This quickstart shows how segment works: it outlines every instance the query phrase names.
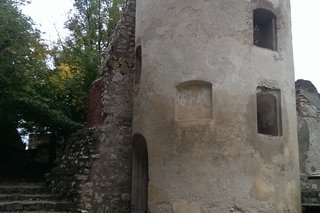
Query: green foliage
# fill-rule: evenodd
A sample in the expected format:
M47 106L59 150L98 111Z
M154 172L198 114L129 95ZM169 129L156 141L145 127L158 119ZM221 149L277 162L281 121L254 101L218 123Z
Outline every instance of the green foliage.
M33 86L40 86L41 79L43 76L38 71L44 67L45 51L44 46L39 43L39 32L33 29L30 21L27 17L23 16L17 8L17 6L10 1L2 0L0 7L0 72L0 105L1 110L8 114L7 117L17 116L17 102L22 97L27 97L31 95L35 92Z
M75 0L73 15L66 23L66 27L71 31L70 36L64 41L60 41L59 45L50 51L40 38L40 33L34 26L31 19L21 13L19 6L27 4L29 0L0 0L0 127L0 134L3 134L8 126L13 129L22 127L28 132L52 132L62 135L68 135L83 123L86 117L85 113L88 100L88 93L91 83L95 78L101 61L102 55L106 48L120 15L123 0ZM55 68L51 71L46 64L48 55L53 56Z
M54 53L55 63L56 69L50 78L55 87L58 92L59 100L67 100L68 105L65 109L70 113L71 118L82 123L86 117L85 113L88 100L88 92L92 82L96 77L102 58L102 54L106 49L113 31L120 17L123 0L75 0L73 12L73 16L69 18L65 25L70 32L70 36L66 40L62 42L55 48ZM61 74L68 70L73 72L67 79L61 80Z
M112 3L112 5L108 10L109 17L107 27L107 33L108 39L110 38L115 28L117 23L120 18L121 13L120 9L123 5L123 0L113 0Z
M10 126L14 128L21 127L25 127L32 131L70 131L80 125L72 120L58 107L55 107L55 101L52 97L52 89L49 79L50 72L46 65L47 52L46 47L42 42L40 38L40 32L34 28L31 20L20 12L18 5L27 2L23 1L0 0L0 94L0 133L1 127Z

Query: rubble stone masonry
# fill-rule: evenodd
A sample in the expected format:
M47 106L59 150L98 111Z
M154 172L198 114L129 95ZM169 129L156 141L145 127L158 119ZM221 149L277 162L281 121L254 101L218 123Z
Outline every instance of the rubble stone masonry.
M53 171L48 178L54 191L69 195L79 204L79 208L84 212L101 213L120 213L130 212L131 172L132 144L132 100L133 74L135 67L135 0L127 0L123 13L113 35L108 47L97 78L94 82L90 93L91 97L89 108L88 128L83 130L74 136L69 142L66 148L65 153L61 162Z

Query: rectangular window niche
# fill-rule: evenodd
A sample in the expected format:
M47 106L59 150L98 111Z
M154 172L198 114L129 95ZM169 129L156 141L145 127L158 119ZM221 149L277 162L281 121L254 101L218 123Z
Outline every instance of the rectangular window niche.
M193 120L212 119L212 84L207 82L201 81L188 81L181 84L177 86L176 109L176 120Z
M254 45L264 48L276 51L277 49L277 29L276 25L277 21L276 17L271 11L264 9L255 9L253 13L254 33Z
M257 87L257 129L258 133L267 135L276 136L282 136L282 128L281 107L281 91L278 89L272 89L264 87Z

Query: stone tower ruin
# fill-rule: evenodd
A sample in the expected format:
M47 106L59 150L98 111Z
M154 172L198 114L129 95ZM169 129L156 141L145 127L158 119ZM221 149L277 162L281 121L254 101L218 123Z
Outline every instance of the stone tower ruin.
M297 127L289 0L128 0L108 48L97 79L91 88L88 127L70 140L59 166L53 170L50 181L53 190L74 196L80 209L92 213L227 213L234 212L257 213L300 213L299 163L298 154Z
M155 0L141 1L137 0L136 5L136 33L135 38L136 64L133 105L133 156L131 212L195 213L260 212L285 212L296 213L300 212L299 170L293 60L291 37L290 0L284 0Z

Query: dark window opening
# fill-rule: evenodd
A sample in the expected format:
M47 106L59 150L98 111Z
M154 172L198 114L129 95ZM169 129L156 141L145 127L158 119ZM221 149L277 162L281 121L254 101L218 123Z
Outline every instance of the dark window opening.
M281 104L280 95L280 90L275 90L259 87L258 86L257 97L257 121L258 133L263 134L275 136L282 136L281 114L281 109L280 102Z
M131 212L136 213L148 213L148 184L149 180L148 173L148 156L147 145L145 140L143 136L139 135L135 135L133 138L133 150L132 185L132 208Z
M142 51L141 46L138 46L136 49L136 65L135 80L135 84L139 84L140 82L141 74L142 58Z
M272 12L268 10L259 8L260 9L256 9L253 11L253 15L254 21L253 20L254 34L254 45L258 46L259 47L265 48L273 50L277 50L277 46L276 17L273 12Z

